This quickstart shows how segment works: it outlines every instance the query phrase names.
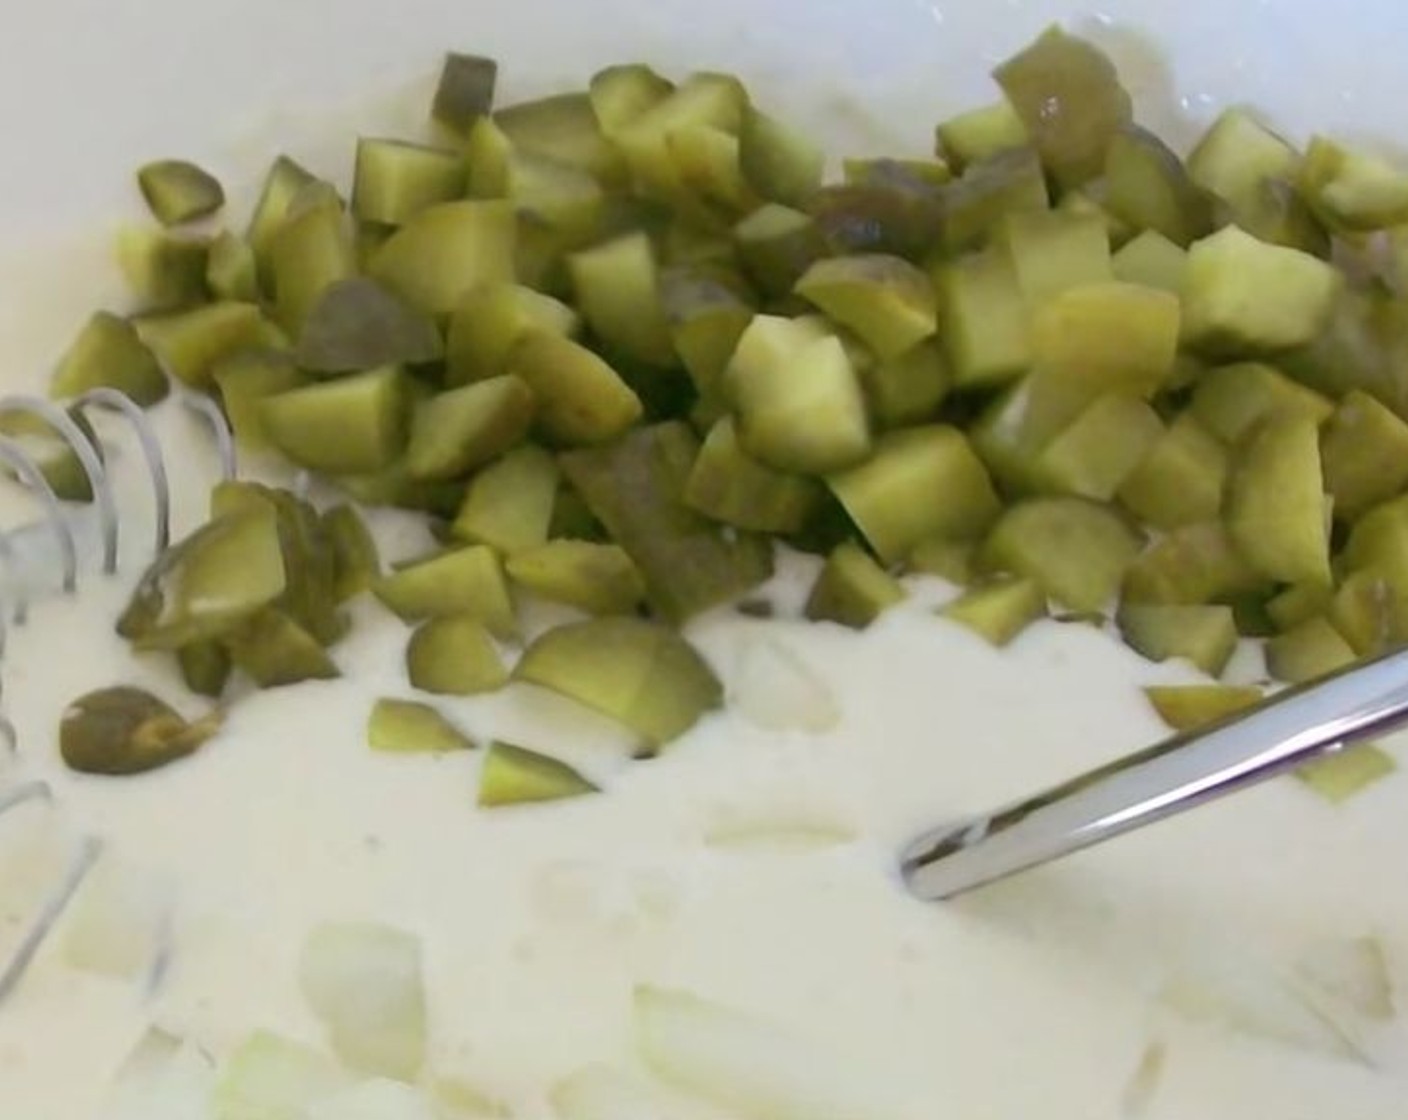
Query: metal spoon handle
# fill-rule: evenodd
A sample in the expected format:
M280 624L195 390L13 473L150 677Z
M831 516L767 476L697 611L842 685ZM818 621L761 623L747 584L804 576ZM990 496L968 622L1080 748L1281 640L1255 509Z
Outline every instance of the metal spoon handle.
M1408 649L1401 649L1276 696L1207 729L1179 735L1084 774L1023 801L963 823L935 829L913 842L902 855L902 873L913 892L927 899L943 899L1090 846L1280 774L1358 741L1408 722Z

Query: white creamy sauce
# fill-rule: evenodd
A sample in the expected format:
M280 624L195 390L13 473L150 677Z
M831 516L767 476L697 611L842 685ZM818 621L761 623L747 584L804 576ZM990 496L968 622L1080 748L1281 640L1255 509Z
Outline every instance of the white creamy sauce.
M839 714L830 731L778 730L775 711L751 723L736 707L711 716L654 762L626 763L629 744L605 721L526 687L441 706L482 744L497 736L562 756L601 780L607 791L568 803L484 811L474 806L478 751L442 758L376 756L364 746L364 720L376 696L410 694L401 661L407 629L370 600L356 604L353 634L336 651L343 679L236 698L225 731L194 758L141 778L105 779L67 774L56 757L57 718L72 698L119 681L153 687L195 715L166 659L130 655L111 625L141 567L148 499L128 444L116 468L130 522L120 577L88 576L78 598L46 598L11 636L3 664L4 707L19 729L23 756L4 780L41 776L55 784L58 816L106 840L108 855L172 891L172 958L154 996L130 981L85 975L66 964L61 926L0 1014L0 1117L87 1120L131 1046L152 1021L220 1055L260 1027L319 1044L324 1038L296 988L296 958L308 929L326 919L381 919L425 939L434 1074L464 1078L526 1120L552 1116L546 1097L553 1082L591 1060L634 1064L629 1004L636 984L665 984L755 1012L814 1042L900 1098L906 1119L1095 1120L1140 1114L1163 1118L1402 1117L1408 1100L1408 1040L1395 1024L1349 1023L1358 1056L1328 1055L1181 1019L1156 1000L1171 973L1199 963L1287 970L1325 939L1379 936L1402 996L1408 992L1408 785L1397 775L1336 810L1288 778L954 903L933 906L909 898L896 877L895 852L920 829L1028 792L1162 736L1140 687L1197 680L1189 668L1150 664L1087 626L1042 623L1001 653L931 613L945 590L916 582L914 599L863 634L795 621L810 562L789 559L774 594L783 618L760 622L722 611L689 631L733 693L765 638L815 674ZM162 415L178 457L178 528L197 523L210 475L196 424L167 405ZM390 558L412 554L427 541L411 518L381 525ZM1146 1093L1127 1091L1137 1067L1156 1044L1163 1073ZM19 830L20 811L0 816L0 880ZM0 897L0 951L24 905Z

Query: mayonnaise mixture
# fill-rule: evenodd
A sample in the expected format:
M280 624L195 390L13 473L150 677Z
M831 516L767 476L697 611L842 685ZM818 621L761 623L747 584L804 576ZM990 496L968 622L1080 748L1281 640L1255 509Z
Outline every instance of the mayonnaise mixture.
M572 802L484 811L474 807L477 752L441 758L376 756L365 747L364 722L375 697L410 695L402 664L406 628L371 601L357 604L353 634L336 651L343 679L236 698L223 733L194 758L141 778L103 779L67 774L55 755L58 716L83 691L122 682L149 686L196 715L166 659L133 657L111 627L147 552L145 480L134 450L120 439L114 459L127 523L122 574L111 580L89 572L79 597L45 599L12 635L3 661L4 707L19 729L22 756L0 782L43 776L56 788L54 817L106 840L106 853L172 906L169 960L152 996L138 982L85 974L68 964L62 924L0 1014L0 1117L88 1120L133 1044L152 1022L219 1055L260 1027L322 1045L323 1035L298 994L295 962L308 929L326 919L378 919L420 934L426 951L434 1074L465 1080L524 1120L551 1117L546 1093L555 1081L591 1060L634 1065L630 993L643 981L682 989L768 1017L869 1078L913 1120L1111 1120L1124 1116L1353 1120L1406 1115L1408 1043L1399 1025L1342 1017L1331 1037L1278 1041L1169 1010L1160 994L1191 972L1251 980L1295 971L1319 946L1377 936L1401 995L1408 984L1408 785L1397 775L1337 809L1288 778L950 904L911 899L896 878L895 851L920 829L1019 796L1163 735L1139 690L1144 684L1194 682L1191 669L1150 664L1088 626L1044 622L1001 653L931 612L947 591L930 581L865 634L795 620L812 567L790 558L771 593L780 617L765 622L722 611L690 628L733 699L654 762L627 763L630 744L605 721L525 686L442 707L481 743L500 737L564 757L601 780L606 792ZM51 812L33 805L0 816L0 953L37 896L22 818ZM161 414L176 459L178 527L197 523L210 477L198 424L169 404ZM412 518L379 525L389 559L413 554L429 540ZM756 683L782 670L796 692L799 665L809 710L790 713Z

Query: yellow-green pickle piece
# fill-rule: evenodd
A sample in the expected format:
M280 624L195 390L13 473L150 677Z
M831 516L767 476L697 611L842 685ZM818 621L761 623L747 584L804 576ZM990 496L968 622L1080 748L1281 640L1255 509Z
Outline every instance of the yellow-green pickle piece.
M1260 703L1264 697L1262 691L1255 686L1212 685L1152 686L1144 689L1145 695L1161 719L1175 731L1194 731L1227 718Z
M140 406L146 407L162 401L169 393L169 383L158 359L127 320L108 312L98 311L89 318L56 366L50 385L52 395L61 398L79 397L93 388L111 388L125 394Z
M206 269L206 283L215 297L226 300L254 302L261 297L257 259L252 246L246 239L226 231L216 236L210 244Z
M956 252L978 249L989 242L993 234L1008 216L1016 212L1045 211L1050 205L1046 175L1036 151L1029 147L1005 151L967 168L962 176L934 192L930 187L928 196L938 199L938 238L943 251ZM920 228L921 252L932 249L932 235L925 221Z
M903 566L905 572L935 576L955 585L963 586L972 582L975 574L975 560L979 541L957 541L944 537L932 537L918 543L906 559Z
M723 703L723 687L704 658L676 631L660 624L636 618L610 617L569 624L547 631L530 645L514 670L514 677L564 695L616 721L638 734L651 754L685 733L705 714Z
M272 163L267 173L245 236L255 254L261 286L269 283L272 271L272 243L275 235L287 216L294 200L303 189L316 181L312 173L286 155L280 155Z
M1118 610L1117 621L1126 644L1150 660L1159 662L1175 658L1184 658L1210 676L1219 677L1234 653L1239 639L1235 618L1231 607L1218 605L1167 605L1126 603Z
M816 510L823 494L820 482L810 477L774 470L749 455L740 444L733 419L725 417L713 424L690 470L683 494L685 502L693 509L713 519L743 530L784 534L800 532Z
M269 239L269 266L273 291L275 317L286 330L297 333L311 308L329 285L356 275L358 262L350 224L344 211L342 199L329 184L315 182L301 189L291 202L288 214Z
M164 226L180 224L210 215L221 208L225 201L224 191L219 181L207 171L190 161L169 159L149 162L137 171L138 186L152 214Z
M1325 616L1360 657L1375 656L1402 642L1408 635L1408 602L1399 596L1389 582L1373 571L1359 571L1346 575L1333 596L1324 606Z
M416 701L381 697L373 705L367 720L367 743L370 750L392 754L445 753L473 748L475 744L444 715L431 705Z
M1004 98L991 104L961 113L939 124L935 129L937 150L960 173L965 167L1009 150L1030 145L1030 137L1024 124L1010 102Z
M1230 536L1250 564L1269 578L1287 583L1331 581L1329 530L1321 471L1318 430L1314 420L1281 412L1263 423L1247 439L1234 457L1229 476L1226 501L1226 520Z
M246 451L263 451L273 449L273 444L266 433L263 420L262 402L267 398L307 386L311 379L298 368L289 353L263 347L235 351L216 362L211 371L211 379L217 389L224 412L239 446Z
M810 214L771 202L758 209L733 226L733 237L740 262L749 278L763 294L773 299L782 299L791 293L795 284L811 265L828 253L826 241L816 221Z
M258 612L238 624L222 637L222 641L229 652L234 666L246 674L258 687L266 689L287 686L311 680L331 680L340 675L337 667L316 637L283 611L270 608Z
M520 284L498 283L483 286L471 292L452 314L448 327L445 346L446 382L451 386L489 378L505 373L514 348L521 339L534 331L545 331L573 338L581 325L577 312L560 301Z
M451 314L470 292L484 284L513 282L517 227L514 205L503 200L467 200L435 204L415 214L374 254L367 272L415 307L431 315L440 316Z
M1395 773L1398 768L1395 758L1374 743L1358 743L1304 765L1295 772L1297 778L1318 795L1333 805L1342 804L1371 786Z
M1326 491L1333 497L1335 517L1348 521L1402 491L1408 483L1408 424L1375 398L1354 388L1340 400L1321 435L1321 455Z
M1092 44L1053 25L1025 49L996 68L993 74L1054 176L1066 186L1077 186L1103 173L1108 150L1116 135L1133 121L1132 102L1109 58Z
M359 220L397 226L431 205L463 198L467 172L462 157L456 152L397 140L362 138L357 146L351 209Z
M986 470L961 431L946 425L932 425L890 433L877 441L872 457L861 465L828 477L828 485L881 560L890 564L903 560L918 543L934 535L966 540L981 538L1001 513L1001 507Z
M1110 502L1158 443L1164 431L1162 422L1151 406L1136 397L1111 394L1097 399L1049 443L1037 458L1035 468L1043 487L1053 492Z
M420 691L444 695L470 695L499 690L508 680L508 673L488 631L475 615L448 615L429 619L416 629L407 645L406 662L410 684Z
M460 478L524 441L535 416L535 393L521 377L505 375L451 389L417 403L412 413L408 441L405 448L405 470L414 480L431 481Z
M1023 579L999 578L969 590L941 609L941 615L970 629L996 647L1006 646L1030 625L1045 615L1047 610L1046 595L1034 581Z
M996 251L969 255L942 264L934 275L940 314L940 337L947 353L956 386L978 386L1011 381L1026 371L1031 361L1030 315L1009 253Z
M821 186L825 167L825 153L803 133L752 107L744 115L739 133L739 159L740 169L753 189L770 201L791 206L801 205Z
M484 623L496 638L510 642L517 637L518 627L512 601L501 563L493 550L486 546L468 546L421 559L396 569L376 582L373 591L385 605L406 622L455 615L469 615Z
M424 364L441 358L443 349L439 332L432 318L409 306L377 282L362 276L335 282L323 290L304 318L297 340L296 356L299 367L315 374L339 374L398 364Z
M998 238L1011 257L1019 287L1029 306L1035 307L1067 290L1093 284L1107 283L1113 280L1109 237L1104 224L1098 217L1074 215L1058 211L1032 211L1008 215L998 231Z
M1345 281L1333 266L1302 251L1263 242L1233 225L1191 245L1183 288L1183 342L1208 353L1237 356L1273 353L1311 343L1328 324Z
M605 187L614 189L626 186L626 175L623 158L604 134L589 92L570 92L519 103L499 109L494 116L495 123L516 148L546 156L590 174Z
M1312 138L1300 168L1297 186L1314 211L1335 229L1362 232L1380 230L1408 224L1408 174L1385 159L1367 152L1351 149L1322 136Z
M86 503L94 499L92 482L73 445L43 417L28 411L0 411L0 436L8 437L32 462L57 498L63 501ZM101 446L89 422L81 411L70 409L65 414L93 448L101 463L103 454ZM3 477L14 477L8 466L3 469Z
M265 438L284 455L298 466L331 474L351 474L375 472L391 465L406 447L409 392L404 372L399 367L391 366L268 396L260 402L260 420Z
M1291 413L1321 424L1336 410L1332 401L1292 380L1274 366L1255 362L1244 362L1212 368L1198 378L1190 406L1191 413L1207 430L1230 446L1239 442L1261 421L1277 413Z
M217 699L222 695L233 670L233 664L227 649L217 641L208 640L190 643L177 651L178 665L183 681L188 689L197 695Z
M675 88L674 84L643 63L613 65L597 72L589 82L589 97L593 111L604 134L614 136L625 126L665 99Z
M627 614L635 610L645 598L645 586L635 565L625 551L616 545L578 540L554 540L510 556L506 563L507 574L520 587L545 599L566 604L595 615Z
M264 510L216 518L159 556L143 575L118 622L118 632L138 649L178 649L194 641L220 637L235 625L278 599L286 590L287 578L276 519Z
M698 441L688 426L672 422L634 430L613 445L567 453L559 459L565 476L613 541L629 554L644 580L650 605L665 619L678 623L708 609L736 599L771 576L773 568L771 542L746 533L730 533L689 506L684 499L689 477L699 451Z
M516 448L479 470L472 479L451 530L455 539L490 545L507 556L540 546L547 541L560 481L560 472L554 456L536 445L529 444Z
M209 298L210 292L206 280L210 246L209 238L148 228L124 227L117 235L114 251L116 259L127 285L141 310L145 312L177 309L202 303Z
M1154 230L1146 230L1120 248L1112 257L1112 270L1116 280L1167 291L1175 295L1181 295L1187 268L1187 251Z
M666 366L674 363L674 352L660 299L658 265L649 238L643 233L632 233L571 255L568 262L576 304L593 333L608 347L646 364Z
M537 403L537 423L543 434L556 443L567 446L606 443L620 436L640 419L644 411L640 398L608 363L574 340L550 332L536 331L523 338L514 348L507 366L530 390Z
M199 389L209 388L213 368L221 358L241 350L263 344L266 339L266 321L256 305L237 302L217 302L187 310L142 316L132 321L140 339L160 360L165 369L187 386Z
M1180 158L1154 134L1132 124L1118 132L1112 139L1106 153L1106 204L1111 211L1134 228L1156 232L1178 246L1185 247L1212 230L1212 199L1193 182Z
M1078 498L1056 497L1027 500L1007 509L982 546L982 562L991 570L1026 577L1037 583L1050 598L1075 611L1101 612L1109 608L1127 571L1139 553L1142 542L1140 534L1110 507Z
M1119 486L1118 497L1121 504L1134 515L1154 528L1165 530L1215 520L1221 511L1229 454L1223 443L1208 432L1192 414L1184 412L1158 434L1142 458Z
M1356 655L1353 649L1326 617L1316 616L1268 640L1265 647L1267 670L1274 679L1293 684L1314 680L1354 663Z
M892 429L926 422L934 419L952 387L953 377L948 361L938 340L931 338L894 357L858 367L870 413L876 426L881 429Z
M72 702L62 714L59 731L59 750L68 768L83 773L113 776L133 775L157 769L194 753L219 730L223 717L217 710L195 722L188 722L171 707L150 693L131 687L113 687L90 692Z
M1270 581L1253 568L1234 545L1226 528L1221 522L1202 522L1174 528L1160 537L1135 559L1129 568L1124 581L1123 592L1126 601L1144 603L1193 604L1230 601L1241 595L1257 593L1266 589Z
M928 276L903 259L879 253L822 260L813 265L798 281L794 290L826 313L832 319L856 333L876 355L883 359L897 356L936 332L937 320L936 299Z
M561 800L597 792L599 787L563 762L545 755L500 741L491 743L485 755L480 777L478 804L482 807L494 807Z
M738 292L746 286L740 277L699 268L677 267L662 272L660 289L661 303L669 324L673 345L702 399L718 398L723 373L742 334L752 320L753 308Z
M836 547L827 558L810 592L805 608L806 617L814 621L831 621L852 629L863 630L873 623L885 610L901 602L907 596L903 586L868 553L854 542L844 542Z
M324 510L320 516L322 529L332 560L333 599L338 603L342 603L370 589L382 573L378 546L360 513L350 504L338 504Z

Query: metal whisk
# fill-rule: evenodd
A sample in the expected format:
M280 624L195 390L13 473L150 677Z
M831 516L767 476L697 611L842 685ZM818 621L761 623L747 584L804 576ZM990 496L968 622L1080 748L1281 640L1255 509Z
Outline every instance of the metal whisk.
M163 552L170 544L171 490L161 438L147 413L128 396L111 388L97 388L70 402L58 403L31 394L0 397L0 417L24 415L44 420L71 449L89 482L93 500L89 506L73 508L61 501L36 462L18 440L0 435L0 463L37 497L43 516L32 524L0 532L0 562L11 577L12 601L0 604L0 663L2 667L9 625L24 626L32 607L18 542L33 534L48 534L57 548L60 587L65 595L77 592L86 556L78 528L96 521L100 570L111 575L119 569L119 526L122 519L107 466L106 448L77 421L95 409L124 417L134 434L151 481L154 505L153 554ZM0 1001L6 998L15 988L101 855L102 840L81 832L66 865L27 922L7 960L0 960ZM185 395L183 404L208 422L214 434L222 478L234 479L237 465L232 430L217 403L203 396ZM61 812L47 781L17 781L0 776L0 820L26 806L42 806L47 812ZM0 748L17 757L23 747L16 728L0 708Z

